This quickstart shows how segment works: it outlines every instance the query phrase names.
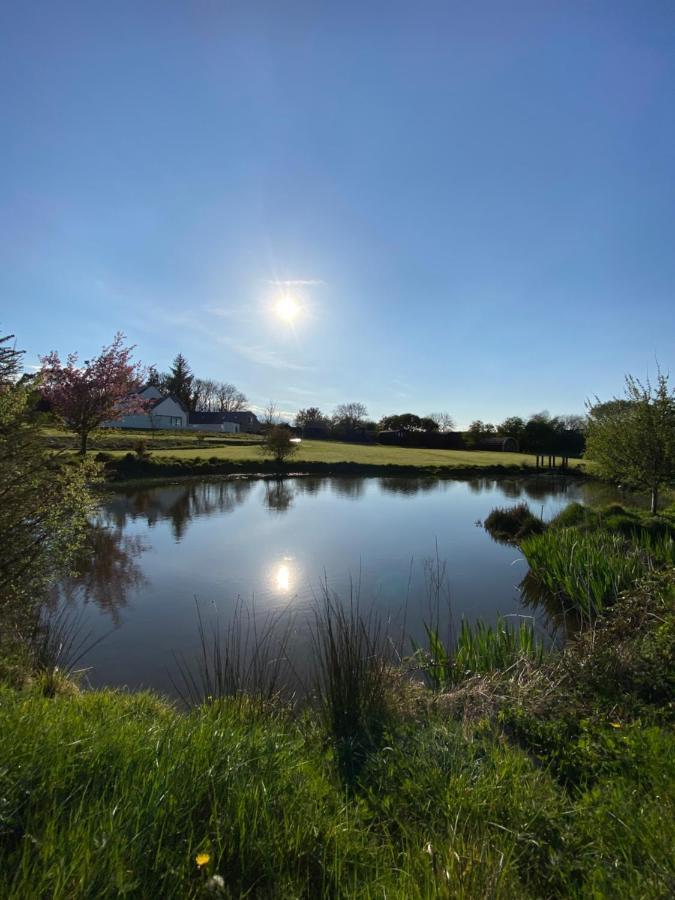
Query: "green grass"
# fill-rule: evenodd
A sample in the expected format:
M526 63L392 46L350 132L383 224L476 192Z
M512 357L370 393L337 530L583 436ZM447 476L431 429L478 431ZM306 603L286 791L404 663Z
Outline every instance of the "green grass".
M433 467L509 466L535 466L535 457L524 454L481 451L435 450L352 443L333 441L316 441L308 440L301 443L298 451L290 462L291 466L303 462L323 462L328 463L349 462L380 466ZM210 447L196 451L159 451L153 455L159 458L170 456L181 458L185 456L206 459L213 457L220 459L237 461L248 460L259 461L261 457L257 448L252 446L227 446L214 448Z
M108 452L133 450L139 441L144 441L150 450L191 449L241 443L257 443L260 439L257 435L244 433L223 434L206 431L159 430L123 429L108 429L102 428L91 434L88 444L91 451L104 451ZM47 443L51 446L66 449L79 450L79 438L74 433L52 426L46 426L43 431Z
M375 466L391 466L433 468L456 468L504 466L535 467L537 457L525 454L477 451L444 450L396 447L376 444L358 444L346 442L307 440L299 444L299 449L289 462L291 466L304 462L329 463L352 463ZM254 435L217 435L205 433L204 443L200 444L194 432L186 433L165 431L155 433L116 429L108 431L101 429L90 441L91 452L105 451L115 457L128 453L141 440L145 442L154 459L161 460L172 458L179 460L194 459L204 461L212 459L236 463L251 461L259 463L262 458L256 445L260 438ZM45 430L46 439L54 445L77 448L77 438L70 433L51 428ZM583 464L583 460L570 460L570 467L577 468Z
M263 713L224 701L181 716L153 697L103 691L48 699L35 692L0 691L0 894L3 898L156 897L205 897L208 879L218 874L225 884L220 897L425 897L660 896L669 881L673 843L672 788L674 749L672 734L657 726L627 726L619 733L606 721L586 725L574 748L597 772L592 786L571 789L524 750L482 725L470 734L445 716L431 714L408 724L402 719L380 751L372 754L357 789L342 789L319 731L311 718L295 720L274 712ZM542 737L521 721L521 739L535 741L542 760L562 750L553 732ZM210 855L202 870L195 861L198 853Z
M598 531L580 531L575 528L548 529L544 534L531 536L521 541L521 548L530 568L531 575L553 595L561 594L564 602L587 618L593 618L607 605L615 602L620 592L633 584L648 571L649 561L636 545L619 535Z
M413 644L414 654L411 661L423 671L434 691L443 690L475 674L506 670L524 661L542 663L544 656L543 644L537 639L532 619L519 619L516 623L499 616L494 627L480 620L472 623L462 620L457 640L448 646L440 636L440 629L432 624L425 624L427 648Z
M388 716L381 720L379 699L373 712L384 730L362 757L357 778L345 779L331 721L310 707L295 713L278 705L225 697L183 714L149 693L46 691L44 679L36 678L19 690L0 686L0 894L3 898L194 897L420 898L669 897L675 875L675 737L672 727L675 637L672 572L662 572L617 605L563 652L540 657L528 635L501 642L491 661L487 635L466 634L462 644L473 656L465 680L439 695L393 676L388 683ZM508 666L516 642L527 651L521 667ZM500 666L503 671L475 674L483 665ZM359 638L357 642L369 656L374 644Z

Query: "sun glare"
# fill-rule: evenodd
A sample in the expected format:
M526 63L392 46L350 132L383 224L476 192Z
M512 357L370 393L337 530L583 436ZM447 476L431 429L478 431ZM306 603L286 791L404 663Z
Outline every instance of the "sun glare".
M279 299L275 306L275 311L277 316L284 321L291 324L297 317L300 311L300 308L298 304L292 297L284 296Z

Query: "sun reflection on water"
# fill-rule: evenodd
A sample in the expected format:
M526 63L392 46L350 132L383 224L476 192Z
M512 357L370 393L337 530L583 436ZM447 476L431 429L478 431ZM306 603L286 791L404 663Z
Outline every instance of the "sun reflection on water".
M284 557L282 560L275 564L272 570L272 575L271 580L273 588L278 592L284 594L288 594L295 586L297 579L292 557Z

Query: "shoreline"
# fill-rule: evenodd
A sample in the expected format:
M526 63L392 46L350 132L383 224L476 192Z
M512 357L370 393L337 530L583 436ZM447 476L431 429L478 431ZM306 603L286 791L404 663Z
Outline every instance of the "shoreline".
M341 476L357 477L428 478L463 480L479 477L516 477L537 478L545 476L581 481L597 479L583 467L567 468L536 468L530 465L414 466L387 464L382 465L357 462L306 462L299 465L289 464L280 466L270 461L252 462L210 461L197 458L184 461L176 458L164 461L123 458L106 461L104 465L104 480L94 486L98 488L113 488L141 482L155 483L170 480L190 480L206 478L290 478L316 476L324 477Z

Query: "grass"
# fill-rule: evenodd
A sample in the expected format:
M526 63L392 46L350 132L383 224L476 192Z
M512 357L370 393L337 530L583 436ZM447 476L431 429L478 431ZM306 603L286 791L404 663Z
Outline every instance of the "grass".
M493 509L483 524L488 533L496 540L507 543L517 543L525 537L542 532L545 526L542 520L534 515L526 502L509 507Z
M426 467L511 466L535 466L535 457L524 454L480 451L434 450L427 449L395 447L375 444L359 444L343 442L307 440L302 442L290 465L294 466L302 462L315 462L332 463L347 462L383 466ZM256 446L222 446L204 448L196 451L188 450L162 450L152 454L160 459L171 456L201 459L215 458L234 461L260 460L260 454Z
M320 463L325 464L350 463L368 466L396 466L408 468L458 468L511 466L536 468L536 457L527 454L480 451L445 450L397 447L375 444L363 444L335 441L303 440L289 466L296 469L301 463ZM205 434L201 444L193 432L143 432L132 430L101 430L90 440L90 453L105 452L116 459L134 450L139 441L145 442L153 460L159 462L173 460L185 462L192 460L207 462L211 460L236 464L251 462L260 465L262 459L258 446L259 436L246 434L230 435ZM74 450L77 446L77 438L70 433L47 427L45 434L47 441L55 446L67 446ZM570 460L570 468L577 468L584 465L583 460Z
M127 451L134 450L139 441L143 441L150 450L191 449L242 443L257 443L261 440L257 435L242 433L218 433L209 431L187 430L171 430L113 429L101 428L91 435L88 442L90 451ZM79 438L72 432L53 426L45 426L43 432L46 442L51 446L63 449L79 450Z
M600 532L581 532L574 528L550 529L543 534L524 539L520 545L534 578L551 593L561 595L565 602L584 616L592 620L606 605L615 602L620 592L634 583L648 571L649 561L634 544L630 544L622 536Z
M675 517L671 509L656 517L636 509L628 510L616 503L601 509L588 508L573 502L552 520L544 532L523 538L519 543L530 568L528 581L559 601L564 608L590 621L606 606L613 604L621 593L654 568L675 565Z
M422 671L435 691L441 691L477 673L504 671L524 661L542 663L544 656L543 644L537 639L532 619L521 619L515 624L499 616L494 627L479 620L472 624L463 619L455 642L445 643L441 637L439 627L426 623L425 628L428 643L426 648L413 644L414 653L412 660Z
M340 775L345 783L351 784L359 775L367 758L381 746L385 727L391 713L389 706L391 670L388 635L383 623L371 610L365 617L361 613L358 597L353 591L349 603L345 604L331 596L326 585L321 605L316 614L313 633L315 695L325 732L330 735Z
M672 694L673 615L662 586L620 608L590 636L556 657L520 670L468 679L473 719L453 713L453 694L401 693L390 683L390 712L379 742L364 756L357 780L346 787L321 717L286 712L227 698L181 714L153 695L102 691L46 697L36 684L22 691L0 688L0 895L9 900L30 897L369 897L412 898L659 897L669 895L673 880L675 743L664 698Z

